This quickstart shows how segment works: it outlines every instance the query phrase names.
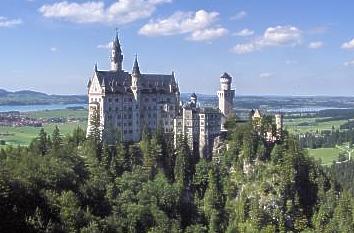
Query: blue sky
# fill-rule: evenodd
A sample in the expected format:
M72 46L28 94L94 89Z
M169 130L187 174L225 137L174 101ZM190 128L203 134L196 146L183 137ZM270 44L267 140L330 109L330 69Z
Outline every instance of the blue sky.
M237 95L354 95L354 1L348 0L344 1L302 0L293 1L269 0L133 0L2 0L0 11L0 88L12 90L29 89L59 94L85 94L87 81L92 74L94 65L97 61L99 69L109 69L109 43L114 35L115 28L118 27L124 56L124 69L131 71L134 55L138 54L141 71L148 73L168 73L175 71L182 91L214 94L218 87L218 77L225 71L233 76Z

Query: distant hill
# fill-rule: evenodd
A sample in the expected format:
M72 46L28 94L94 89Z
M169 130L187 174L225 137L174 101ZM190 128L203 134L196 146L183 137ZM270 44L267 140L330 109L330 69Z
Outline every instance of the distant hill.
M87 96L81 95L49 95L44 93L28 90L24 90L12 92L4 90L5 89L0 89L0 105L25 105L48 104L72 104L87 103Z

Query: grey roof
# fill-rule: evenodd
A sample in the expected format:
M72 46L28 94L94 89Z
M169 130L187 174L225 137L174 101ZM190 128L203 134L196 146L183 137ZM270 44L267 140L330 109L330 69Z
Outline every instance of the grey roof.
M231 81L232 78L228 73L224 72L224 74L219 78L230 79Z
M95 71L96 75L101 86L106 88L106 92L125 92L130 90L131 82L131 76L128 72L122 71ZM155 91L170 92L170 85L172 85L172 92L178 91L178 88L175 79L174 75L150 74L141 74L141 84L143 91Z
M136 74L140 75L140 70L137 58L137 55L135 58L133 69L132 74Z
M118 35L118 34L117 32L115 38L113 42L113 46L118 52L122 52L120 43Z

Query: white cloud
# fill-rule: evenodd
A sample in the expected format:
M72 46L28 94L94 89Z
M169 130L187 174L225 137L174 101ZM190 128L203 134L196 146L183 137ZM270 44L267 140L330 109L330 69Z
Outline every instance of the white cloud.
M223 36L228 33L228 30L220 26L214 26L219 14L218 12L208 12L204 10L199 10L195 12L183 12L179 11L164 19L152 20L147 24L140 28L138 33L142 35L149 36L167 36L179 34L184 34L191 33L186 39L197 41L206 41L214 39Z
M254 40L247 43L238 44L233 47L232 51L239 54L243 54L253 52L257 50L260 50L266 47L287 46L295 46L301 43L302 37L302 31L297 28L293 26L278 26L272 27L267 28L262 36Z
M354 67L354 60L349 61L344 63L345 66L349 66Z
M204 10L200 10L194 13L192 12L177 12L165 19L160 19L156 21L151 21L145 25L139 30L139 34L150 36L158 36L163 35L163 36L179 34L187 33L207 28L209 26L216 20L219 13L215 12L208 12Z
M298 28L291 26L278 26L274 27L271 27L267 28L264 34L263 38L263 42L264 44L275 45L295 45L299 43L301 41L302 33Z
M325 44L321 41L317 41L309 43L308 48L313 49L318 49L323 47L324 45Z
M21 24L24 22L20 19L9 19L5 17L1 16L0 17L0 28L3 27L7 27L7 28L16 26Z
M273 74L271 73L266 72L264 73L260 73L259 76L261 78L269 78L273 76Z
M191 36L187 38L188 40L197 41L208 41L213 40L217 38L221 37L227 34L228 32L228 30L224 28L220 27L216 28L209 28L201 30L194 31L191 35Z
M113 42L107 42L109 43L97 45L97 48L102 49L112 49L113 47Z
M59 19L71 22L84 24L85 23L100 23L122 25L144 18L150 17L155 11L158 5L171 2L173 0L120 0L106 7L104 1L89 1L82 3L64 1L52 4L46 4L39 8L39 12L45 17Z
M239 44L235 45L232 49L232 51L238 54L245 54L250 53L255 51L260 48L259 47L256 43L246 43L242 44Z
M350 41L346 42L342 44L341 48L346 49L354 49L354 38Z
M50 50L52 52L57 52L59 50L55 47L51 47Z
M248 15L246 11L241 11L239 12L230 18L232 20L240 20L244 18Z
M251 36L254 35L255 32L254 31L247 28L246 28L242 30L233 34L233 35L243 37Z

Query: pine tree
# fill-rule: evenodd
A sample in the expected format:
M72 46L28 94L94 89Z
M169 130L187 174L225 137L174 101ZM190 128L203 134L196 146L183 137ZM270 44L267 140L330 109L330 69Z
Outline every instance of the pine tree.
M185 138L181 137L177 139L176 162L175 160L174 175L175 181L180 188L182 189L185 187L189 186L191 181L192 181L192 172L191 153L189 147Z
M47 154L48 150L48 139L47 134L44 130L44 128L41 128L38 138L37 143L38 141L38 147L39 151L42 156Z
M79 126L75 129L74 129L71 137L69 137L69 141L73 143L74 143L74 145L78 146L83 143L86 139L86 134L84 130Z
M218 165L214 164L209 171L209 181L207 190L204 197L204 207L205 213L209 221L209 232L224 232L225 228L225 222L224 224L225 214L224 210L225 202L225 196L223 192L222 182L219 170Z
M61 148L63 141L60 134L59 128L56 125L55 128L52 134L52 150L55 154L59 152Z
M96 156L99 162L100 160L101 162L102 151L103 147L101 129L100 116L99 109L98 107L94 109L92 115L90 119L90 131L88 136L91 142L94 143L94 144L96 148Z

